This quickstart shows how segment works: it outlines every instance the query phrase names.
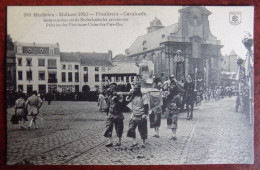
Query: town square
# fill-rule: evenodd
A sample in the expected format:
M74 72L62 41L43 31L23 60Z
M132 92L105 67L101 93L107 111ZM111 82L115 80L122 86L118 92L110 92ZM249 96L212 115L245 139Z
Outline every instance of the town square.
M254 96L253 7L216 7L194 6L155 7L144 6L134 7L74 7L9 7L8 13L6 101L7 143L7 165L141 165L204 164L252 164L254 160ZM25 28L17 28L17 23L13 21L18 15ZM221 21L218 17L226 18ZM35 28L29 26L34 24Z

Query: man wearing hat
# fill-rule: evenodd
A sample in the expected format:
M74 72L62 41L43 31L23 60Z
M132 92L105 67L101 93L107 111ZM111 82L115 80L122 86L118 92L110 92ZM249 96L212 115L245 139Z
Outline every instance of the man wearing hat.
M172 130L172 134L171 139L176 140L176 132L177 128L178 114L179 112L177 107L177 103L180 102L180 95L179 97L178 92L179 94L176 81L174 78L174 76L173 73L170 77L170 80L168 88L169 94L168 92L167 101L167 113L168 111L167 120L167 127Z
M147 96L142 96L140 82L136 82L134 86L134 91L131 92L129 96L127 96L126 101L132 102L132 112L133 110L129 124L129 129L127 133L127 137L129 137L133 139L133 142L131 147L134 147L138 145L136 142L136 135L135 130L137 126L142 140L142 148L146 147L145 146L145 141L147 138L147 132L148 134L147 126L148 106L148 100Z
M123 131L124 124L123 123L124 116L123 115L121 106L122 106L121 102L123 101L123 97L122 96L118 96L114 89L112 87L110 90L111 95L109 96L107 106L108 104L108 113L106 123L106 129L104 134L104 138L105 137L109 139L109 143L106 145L104 146L109 147L113 147L112 133L113 129L113 125L115 125L115 129L117 134L118 140L117 144L114 146L120 146L121 144L121 139Z

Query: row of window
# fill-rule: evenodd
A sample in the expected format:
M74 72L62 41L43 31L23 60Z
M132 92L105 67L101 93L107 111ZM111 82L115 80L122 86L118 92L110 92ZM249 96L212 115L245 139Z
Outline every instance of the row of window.
M37 50L38 49L27 47L17 46L17 51L19 54L24 53L30 53L37 52L41 54L48 53L51 55L54 55L54 48L41 48Z
M73 80L72 76L72 72L68 72L68 82L72 82L72 78ZM77 72L75 72L75 78L74 76L75 82L79 82L79 73ZM62 82L66 82L66 72L62 72Z
M66 77L66 72L62 72L61 74L62 78L62 82L66 82L66 80L69 82L73 82L72 72L68 72L68 74ZM39 71L38 74L38 80L46 80L45 71ZM32 71L26 71L26 80L31 81L33 80L32 73ZM49 80L50 79L56 79L56 73L48 73ZM23 80L23 73L22 71L18 71L18 80ZM74 78L75 82L79 82L79 73L77 72L75 72L75 74ZM88 82L88 73L87 73L83 75L84 82ZM99 78L99 74L95 74L95 82L99 82L100 81ZM67 76L67 80L66 78Z
M48 68L54 68L58 67L56 66L57 62L56 64L56 59L48 59ZM45 59L38 59L38 66L43 67L45 66ZM30 58L26 58L26 66L32 66L32 59ZM18 58L18 66L22 66L22 58ZM72 70L72 64L68 64L68 70ZM79 65L74 65L74 69L77 70L79 70ZM63 71L64 70L66 70L66 66L64 63L62 66ZM101 67L101 71L104 72L105 72L105 67ZM84 67L83 69L84 71L88 71L88 67ZM99 67L95 67L95 71L99 71Z
M63 86L59 86L62 88L62 92L79 92L79 85L61 85ZM48 86L44 85L38 85L38 92L41 93L46 93L46 87L48 87L48 91L50 92L50 91L58 89L57 88L57 86L49 85ZM33 85L28 85L26 86L27 92L27 93L31 93L33 90ZM18 86L18 90L19 89L23 91L24 91L24 85L19 84Z
M56 68L57 66L57 64L56 59L48 59L48 68ZM38 66L43 67L41 66L45 66L45 59L38 59ZM32 59L30 58L26 58L26 66L32 66ZM23 65L22 58L18 58L18 66L22 66Z
M72 64L68 64L68 70L72 70ZM74 65L74 69L77 70L79 70L79 65ZM64 63L62 66L63 71L64 70L66 70L66 65Z
M46 80L45 73L45 71L39 71L38 74L38 80ZM33 80L32 73L32 71L26 71L26 80L31 81ZM48 73L49 80L50 79L56 79L56 73ZM18 80L23 80L23 71L18 71Z

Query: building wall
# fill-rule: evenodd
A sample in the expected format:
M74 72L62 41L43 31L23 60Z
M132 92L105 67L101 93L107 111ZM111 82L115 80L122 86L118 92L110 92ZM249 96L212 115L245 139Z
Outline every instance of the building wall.
M46 93L48 90L48 85L50 85L50 83L48 83L48 79L50 78L48 73L56 73L56 79L59 81L57 82L59 85L60 63L60 59L59 55L50 56L42 55L41 56L35 55L28 55L18 54L16 55L17 69L16 75L17 85L17 89L19 89L19 85L23 85L23 90L26 94L27 92L27 86L30 85L33 87L32 90L36 90L39 91L39 85L46 85ZM56 68L48 68L48 59L56 59ZM44 72L45 74L45 80L39 80L39 71ZM45 61L45 66L39 66L38 63L39 59L44 59ZM27 72L31 72L30 71L32 72L32 78L29 82L29 80L27 80ZM22 80L19 80L19 76L18 75L19 71L22 71ZM27 63L27 59L31 59L31 66L28 66ZM20 67L18 59L22 59L22 64Z
M16 61L17 65L16 76L17 88L19 91L21 84L23 87L23 91L26 93L30 93L28 90L32 91L35 90L39 91L41 85L41 92L48 93L48 88L51 90L56 90L59 82L60 63L59 46L58 44L45 44L25 43L15 43ZM45 78L41 79L39 75L39 71L40 72L45 74ZM22 72L22 80L19 80L19 72ZM28 80L27 76L27 72L32 75ZM40 66L39 59L44 60ZM50 78L49 74L57 74ZM30 64L29 66L27 60L30 60ZM26 89L31 86L33 88ZM47 80L51 78L50 82Z
M82 87L85 85L89 86L89 87L91 91L95 91L96 87L94 86L100 86L102 81L102 74L111 69L111 67L103 66L87 66L81 65L80 68L80 91L82 91ZM84 80L84 74L85 74L88 73L88 80L86 83ZM95 79L95 75L98 75L99 79L99 81L96 81ZM88 68L87 69L87 71L84 71L84 67ZM95 70L99 69L98 70L98 71Z
M60 64L60 68L61 68L59 76L59 92L73 92L77 91L77 90L77 86L79 88L78 90L81 91L80 88L80 79L81 75L80 66L80 62L66 62L62 61ZM62 81L62 73L65 73L65 82ZM69 73L72 73L72 81L69 81ZM75 73L77 73L79 74L78 81L76 81ZM75 66L78 66L78 69L75 68ZM64 67L65 65L65 69Z
M233 72L237 72L238 68L237 61L237 55L226 55L223 57L222 66L222 70L224 71Z

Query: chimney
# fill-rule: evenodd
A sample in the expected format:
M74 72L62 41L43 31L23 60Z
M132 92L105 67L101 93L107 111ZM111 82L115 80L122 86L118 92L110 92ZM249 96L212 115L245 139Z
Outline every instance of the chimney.
M108 50L108 58L111 63L112 61L112 51L110 50Z

